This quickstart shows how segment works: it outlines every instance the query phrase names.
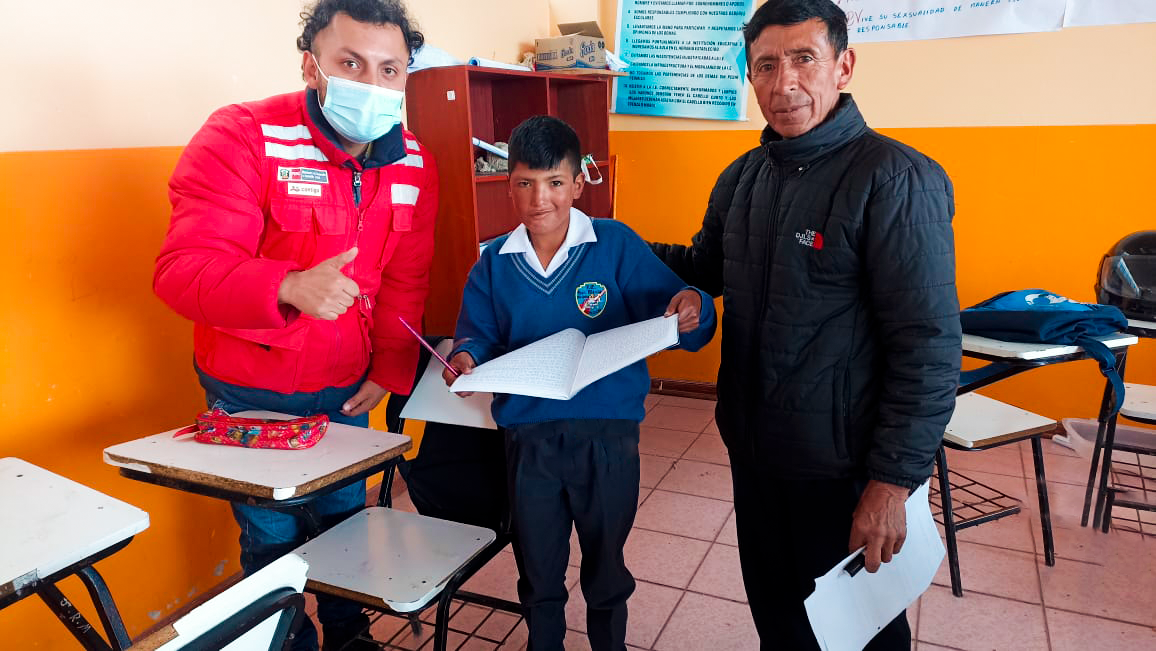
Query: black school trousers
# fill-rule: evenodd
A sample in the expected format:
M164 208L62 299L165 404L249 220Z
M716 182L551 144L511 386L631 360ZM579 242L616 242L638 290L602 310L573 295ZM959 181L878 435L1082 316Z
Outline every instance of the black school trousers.
M791 481L777 479L755 465L748 454L731 452L731 460L740 562L749 604L760 638L762 651L778 650L803 651L819 649L805 610L804 601L814 590L814 579L825 574L847 555L853 514L867 481L854 479ZM868 651L910 650L911 631L904 612L880 631L867 647Z
M508 483L514 538L514 551L519 572L518 591L529 633L529 651L562 651L566 630L565 607L568 595L565 583L571 529L576 529L581 550L580 583L587 606L587 628L591 651L624 651L627 619L627 601L636 584L625 564L623 550L637 511L640 471L638 422L627 420L597 419L552 421L509 427L506 433Z

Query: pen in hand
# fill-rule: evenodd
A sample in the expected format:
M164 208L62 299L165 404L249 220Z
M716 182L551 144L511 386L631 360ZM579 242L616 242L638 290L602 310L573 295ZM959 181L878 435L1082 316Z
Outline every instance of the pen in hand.
M850 576L854 577L865 568L865 553L860 552L843 568Z
M415 330L399 315L398 319L407 330L417 338L420 343L443 365L455 376L460 376L460 372L454 367L440 354Z

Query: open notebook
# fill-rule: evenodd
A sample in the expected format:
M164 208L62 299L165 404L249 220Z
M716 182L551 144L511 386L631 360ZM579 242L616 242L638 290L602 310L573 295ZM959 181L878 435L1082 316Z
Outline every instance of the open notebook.
M678 343L678 317L674 314L670 317L659 317L586 336L576 329L566 329L477 366L471 374L458 377L450 388L455 392L481 392L502 393L563 400L568 400L588 385L651 355Z

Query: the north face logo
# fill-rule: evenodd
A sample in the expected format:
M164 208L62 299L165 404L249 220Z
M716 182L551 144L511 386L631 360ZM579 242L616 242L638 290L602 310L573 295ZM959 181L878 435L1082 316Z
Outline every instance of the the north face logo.
M809 229L800 233L796 233L796 238L800 244L820 251L823 247L823 237L821 233Z
M1053 305L1071 302L1065 297L1047 293L1034 293L1028 294L1023 298L1028 305Z

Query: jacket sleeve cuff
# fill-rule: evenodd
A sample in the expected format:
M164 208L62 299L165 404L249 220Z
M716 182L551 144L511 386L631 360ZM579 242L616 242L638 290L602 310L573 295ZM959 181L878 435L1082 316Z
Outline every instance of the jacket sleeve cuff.
M909 490L914 490L923 484L929 478L925 477L921 479L909 476L899 475L877 470L873 468L868 468L868 479L900 486Z
M688 286L679 291L692 290L700 294L701 306L699 317L699 325L694 331L679 335L679 343L674 347L691 352L696 352L706 345L713 337L716 326L716 314L713 299L703 291L695 287Z
M416 348L418 344L415 340L413 349L404 351L396 350L383 351L372 356L367 379L375 383L392 393L403 395L408 395L412 392L417 372L418 355Z
M255 259L240 266L230 279L229 287L238 290L219 306L225 310L217 319L210 319L210 324L221 325L239 316L247 323L234 325L230 324L225 327L258 328L283 328L293 322L300 314L299 310L291 305L280 303L278 299L280 287L288 273L301 270L299 266L291 262ZM245 297L246 287L262 293L256 296ZM254 305L252 314L240 306ZM238 310L237 315L229 314L231 310Z
M690 287L696 290L700 294L703 306L700 312L700 329L704 329L708 328L713 331L717 324L717 312L714 306L714 299L709 293L694 287Z
M486 351L487 347L472 342L468 342L454 347L446 359L451 359L461 352L467 352L473 359L476 367L489 360Z

